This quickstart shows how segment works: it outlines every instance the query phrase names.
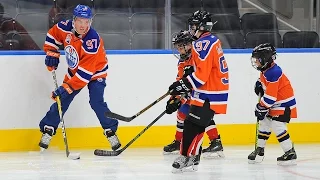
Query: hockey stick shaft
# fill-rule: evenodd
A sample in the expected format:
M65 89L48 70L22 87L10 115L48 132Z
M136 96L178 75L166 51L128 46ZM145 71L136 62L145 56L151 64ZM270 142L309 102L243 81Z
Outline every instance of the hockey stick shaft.
M66 156L69 157L70 153L67 140L67 136L66 132L65 125L63 117L62 108L60 98L58 95L56 98L56 102L58 107L58 111L60 119L61 124L62 132L63 135L65 148L66 152ZM53 69L52 74L56 90L57 88L58 90L58 85L56 75L55 69L54 71Z
M98 149L97 148L94 152L94 155L99 156L117 156L123 152L125 150L132 144L143 134L155 123L164 115L166 114L166 111L164 111L157 117L146 127L138 134L126 145L122 148L116 151L109 151ZM186 96L182 94L180 98L175 100L175 102L180 101L182 101L180 100Z
M149 109L162 100L170 94L169 90L168 92L167 92L156 100L140 111L131 117L127 117L111 112L106 112L105 115L107 117L118 120L128 122L132 121L134 119Z
M166 111L164 111L157 117L148 125L138 134L128 143L121 149L116 151L109 151L96 149L94 152L95 155L100 156L116 156L120 154L125 150L132 144L142 135L154 124L163 116L166 114Z
M255 144L255 150L257 148L258 144L258 135L259 131L258 133L259 129L259 121L257 117L256 121L257 119L256 124L256 129ZM258 99L258 104L260 102L261 98L261 94L259 94Z
M166 110L165 110L148 125L138 134L126 145L121 149L116 151L109 151L98 149L97 149L94 151L94 155L101 156L118 156L120 154L132 144L143 134L154 124L163 116L166 114ZM175 102L180 101L182 100L185 95L181 95L181 97L180 98L175 100Z

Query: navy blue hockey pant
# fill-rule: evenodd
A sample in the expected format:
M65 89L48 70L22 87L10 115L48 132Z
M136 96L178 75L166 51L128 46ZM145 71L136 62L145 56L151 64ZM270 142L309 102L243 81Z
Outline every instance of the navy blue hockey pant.
M106 102L104 100L104 90L106 86L105 78L101 79L101 77L98 82L98 80L90 81L88 84L89 94L89 98L90 98L89 102L96 115L98 118L103 129L107 129L107 130L111 129L112 131L117 132L116 131L118 127L118 121L116 120L105 117L104 113L110 111L108 107ZM59 116L57 103L56 102L51 105L50 110L46 113L45 117L41 120L39 125L40 129L43 133L45 125L54 127L56 133L56 129L57 129L60 122L60 118ZM62 99L61 100L62 110L64 115L68 108L70 104L73 100L76 95L82 90L80 89L81 90L76 90L66 98Z

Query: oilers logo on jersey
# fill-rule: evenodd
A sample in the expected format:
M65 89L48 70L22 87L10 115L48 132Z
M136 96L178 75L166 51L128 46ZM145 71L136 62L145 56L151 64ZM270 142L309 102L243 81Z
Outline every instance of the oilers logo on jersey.
M74 69L78 66L79 62L79 57L77 52L73 46L69 45L65 47L65 51L66 59L68 65L70 69Z

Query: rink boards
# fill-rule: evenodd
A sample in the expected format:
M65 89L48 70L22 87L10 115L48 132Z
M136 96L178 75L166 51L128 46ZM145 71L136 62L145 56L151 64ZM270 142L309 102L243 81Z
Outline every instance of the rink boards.
M41 135L38 129L38 124L52 103L50 96L54 86L51 74L46 69L44 63L44 53L39 51L21 52L1 52L0 69L2 87L0 91L1 100L0 139L0 151L14 151L37 150L37 145ZM126 116L132 116L166 92L169 85L175 80L177 60L170 51L108 51L109 66L105 98L109 107L113 111ZM320 49L278 49L277 62L291 81L296 94L298 113L298 119L293 119L289 127L289 131L295 143L301 143L320 142L320 136L318 132L320 128L319 102L320 98L319 72L320 62ZM224 144L253 144L255 137L255 126L254 107L257 102L257 98L253 91L254 84L260 74L251 65L250 58L251 54L250 50L225 50L227 62L229 67L230 86L227 115L219 115L215 117L218 129L221 135ZM99 122L89 105L88 89L84 88L74 100L65 116L69 143L71 148L89 148L108 147L107 139L103 136ZM136 147L161 147L171 142L174 138L176 119L174 114L163 117L137 141L131 146ZM124 145L164 110L166 99L134 120L130 123L120 122L118 136ZM57 72L58 79L61 83L67 68L63 55ZM51 148L58 147L63 149L63 140L60 130L52 141ZM269 143L275 143L276 139L272 136ZM209 143L206 136L204 143Z

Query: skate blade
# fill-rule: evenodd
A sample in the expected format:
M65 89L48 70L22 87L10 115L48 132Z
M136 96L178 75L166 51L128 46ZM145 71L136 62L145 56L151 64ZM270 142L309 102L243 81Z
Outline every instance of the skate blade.
M193 165L191 166L186 167L179 169L173 168L172 171L172 173L177 174L187 172L194 172L198 171L198 165Z
M208 159L216 159L225 158L225 156L223 152L224 151L220 151L216 152L207 152L202 154L203 158Z
M40 148L40 153L45 153L43 152L47 149L40 147Z
M175 155L179 154L179 151L167 152L165 152L164 150L163 155Z
M262 162L264 158L264 156L261 156L257 155L255 160L252 160L248 159L248 163L251 164L258 164Z
M281 166L292 166L297 165L296 161L294 158L293 160L283 161L277 161L277 164Z

